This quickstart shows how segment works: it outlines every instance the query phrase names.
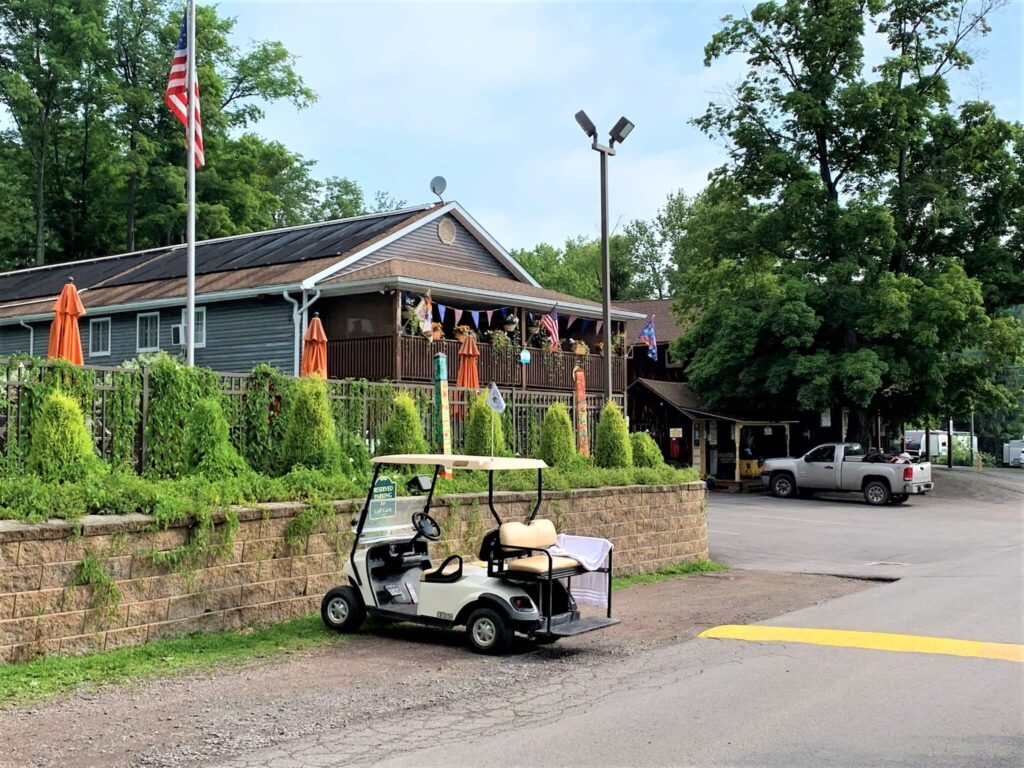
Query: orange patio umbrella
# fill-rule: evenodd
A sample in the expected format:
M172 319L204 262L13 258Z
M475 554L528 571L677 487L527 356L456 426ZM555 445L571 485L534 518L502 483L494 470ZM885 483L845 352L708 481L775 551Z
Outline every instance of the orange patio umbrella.
M327 337L318 314L316 312L308 327L304 337L303 349L300 370L302 376L316 375L327 379Z
M479 380L479 371L478 367L479 349L473 334L467 334L459 349L459 365L456 380L456 386L471 389L478 389L480 385ZM456 415L461 415L463 409L460 405L455 410Z
M78 319L86 313L72 278L65 284L53 308L56 315L50 326L48 349L48 357L64 359L74 364L82 365L84 360L78 323Z

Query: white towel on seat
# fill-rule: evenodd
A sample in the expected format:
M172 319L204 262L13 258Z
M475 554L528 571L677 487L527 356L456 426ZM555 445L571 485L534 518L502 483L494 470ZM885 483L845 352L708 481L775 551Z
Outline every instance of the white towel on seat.
M574 558L590 572L571 578L571 593L576 603L607 607L607 591L609 574L597 572L598 568L606 567L609 554L614 546L608 539L562 534L558 534L555 545L548 549L551 554Z

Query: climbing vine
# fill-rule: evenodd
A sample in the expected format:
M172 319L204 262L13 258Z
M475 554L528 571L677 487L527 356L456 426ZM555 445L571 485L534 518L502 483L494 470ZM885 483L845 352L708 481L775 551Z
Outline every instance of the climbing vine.
M134 467L136 454L136 439L141 418L143 379L142 371L126 369L118 372L113 378L114 389L108 404L106 425L110 432L110 460L113 467L119 469L130 469Z
M105 568L101 560L92 551L87 551L84 558L76 567L74 576L75 584L81 586L90 586L89 608L94 612L93 618L97 626L102 626L108 623L115 617L122 598L122 594L114 579Z
M146 425L146 472L158 477L175 477L183 475L187 467L184 436L185 421L193 403L204 397L219 396L217 374L207 369L186 367L164 354L155 359L149 371L150 402Z

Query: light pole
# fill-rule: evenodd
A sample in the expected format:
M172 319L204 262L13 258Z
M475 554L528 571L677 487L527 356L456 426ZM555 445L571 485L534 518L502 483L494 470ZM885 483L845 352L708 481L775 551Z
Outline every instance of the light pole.
M592 141L592 148L600 154L601 234L602 286L603 318L603 334L605 358L605 383L604 392L606 401L610 401L612 396L612 347L610 265L610 256L608 212L607 158L616 154L615 143L621 144L634 128L634 124L624 117L620 117L609 133L609 144L603 145L598 142L596 126L581 109L575 116L576 121Z

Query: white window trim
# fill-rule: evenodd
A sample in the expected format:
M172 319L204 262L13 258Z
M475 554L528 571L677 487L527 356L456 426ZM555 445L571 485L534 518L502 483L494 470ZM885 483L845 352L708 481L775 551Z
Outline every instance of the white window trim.
M112 337L112 325L111 318L100 318L90 319L89 326L89 350L88 357L106 357L111 355ZM104 323L107 327L106 334L106 351L93 352L93 336L95 327Z
M147 312L137 314L136 319L136 351L140 353L160 351L160 312ZM156 345L151 347L143 347L139 345L141 319L144 318L157 317L157 332Z
M198 316L202 315L203 324L203 338L201 343L197 338L194 345L195 348L206 348L207 328L206 322L207 318L206 307L202 306L195 306L195 314ZM181 311L181 319L182 325L185 325L187 318L187 309L183 308Z

